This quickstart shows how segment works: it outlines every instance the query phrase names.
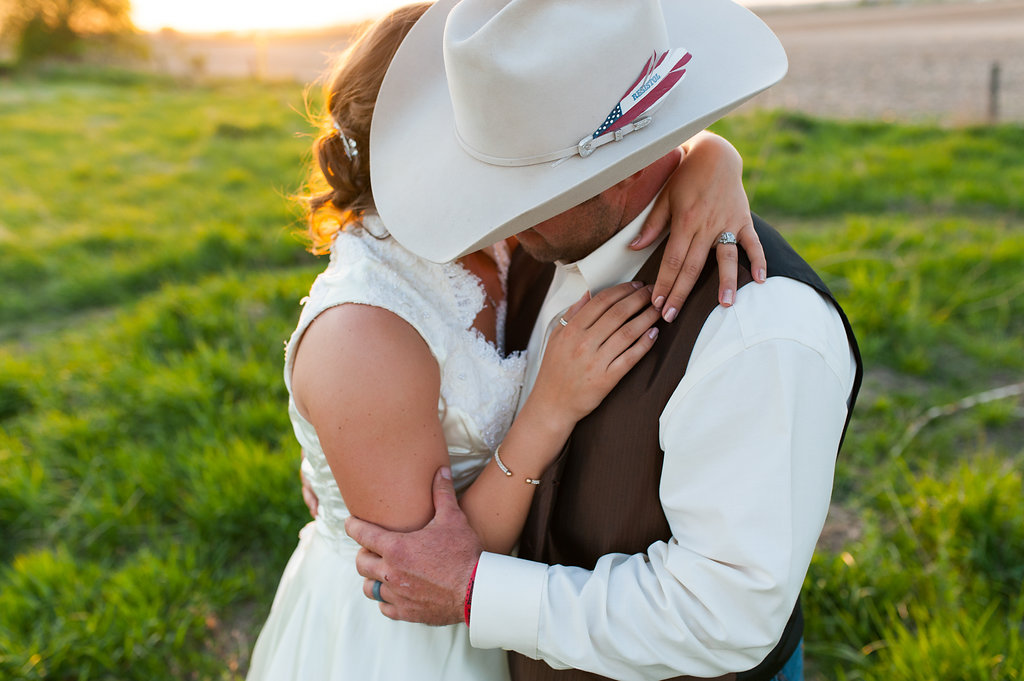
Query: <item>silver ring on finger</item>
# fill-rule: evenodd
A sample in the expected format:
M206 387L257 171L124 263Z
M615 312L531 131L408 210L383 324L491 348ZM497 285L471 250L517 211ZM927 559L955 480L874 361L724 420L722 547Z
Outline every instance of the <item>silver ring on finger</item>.
M730 231L725 231L720 234L717 240L717 244L729 245L733 245L737 244L737 239L734 233Z
M568 321L562 316L560 316L558 320L559 324L564 327L568 325Z
M381 594L381 590L383 583L379 580L375 580L372 589L372 597L374 600L382 603L386 603Z

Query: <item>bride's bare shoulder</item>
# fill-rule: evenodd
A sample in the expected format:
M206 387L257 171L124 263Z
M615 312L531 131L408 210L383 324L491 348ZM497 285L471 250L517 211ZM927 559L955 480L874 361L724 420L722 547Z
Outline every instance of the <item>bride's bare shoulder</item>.
M366 399L378 391L386 392L398 390L425 391L436 396L439 390L440 374L437 362L425 341L411 324L398 315L386 309L370 305L348 303L329 308L320 313L303 334L296 351L292 377L293 394L299 411L308 419L329 394L333 400Z

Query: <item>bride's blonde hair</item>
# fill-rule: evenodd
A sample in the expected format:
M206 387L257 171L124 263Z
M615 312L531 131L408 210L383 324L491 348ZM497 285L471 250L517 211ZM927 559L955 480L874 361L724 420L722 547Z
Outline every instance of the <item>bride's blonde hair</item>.
M307 234L312 252L318 254L328 252L335 234L349 224L358 223L367 210L374 210L370 176L369 132L376 99L385 73L395 52L410 29L431 3L419 3L398 8L369 26L336 61L325 75L323 95L324 105L322 112L311 117L320 134L313 143L313 162L307 182L307 193L302 199L306 206Z

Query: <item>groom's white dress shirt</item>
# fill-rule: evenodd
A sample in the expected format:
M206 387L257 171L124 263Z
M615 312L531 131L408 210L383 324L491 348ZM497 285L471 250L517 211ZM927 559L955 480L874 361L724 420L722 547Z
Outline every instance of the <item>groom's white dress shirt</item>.
M665 453L659 497L673 534L669 541L652 543L646 554L602 556L593 570L550 565L484 552L477 569L473 595L470 634L474 647L512 649L558 668L576 667L617 679L661 679L682 674L710 677L754 667L774 648L792 611L829 506L837 450L856 369L845 330L837 311L810 286L777 276L741 289L732 308L717 307L703 325L684 377L660 415L660 444ZM547 334L560 315L584 293L633 279L654 248L638 253L627 249L651 207L586 258L574 264L559 264L530 341L525 396L535 380Z

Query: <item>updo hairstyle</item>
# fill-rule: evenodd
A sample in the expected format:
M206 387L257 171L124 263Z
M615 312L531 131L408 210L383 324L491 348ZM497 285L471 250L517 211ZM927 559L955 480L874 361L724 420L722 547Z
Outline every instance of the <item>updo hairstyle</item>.
M419 3L398 8L369 26L339 57L324 79L323 113L312 118L320 133L313 145L314 163L308 180L307 211L308 235L311 241L310 250L317 255L329 252L334 235L349 224L358 224L367 210L375 210L370 180L370 156L369 141L370 125L376 100L383 78L393 56L407 33L431 3ZM355 142L357 152L350 157L336 124L348 139Z

